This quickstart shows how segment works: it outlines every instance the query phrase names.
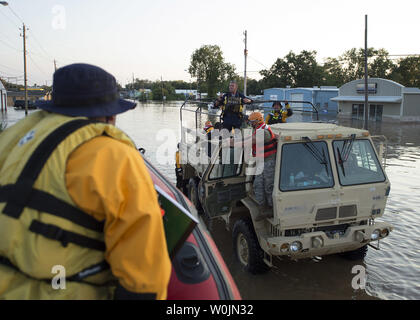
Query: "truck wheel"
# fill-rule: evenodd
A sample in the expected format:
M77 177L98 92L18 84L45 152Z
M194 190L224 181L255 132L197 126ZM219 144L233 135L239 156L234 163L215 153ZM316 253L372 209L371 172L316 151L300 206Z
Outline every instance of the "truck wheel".
M194 178L190 178L189 181L187 189L188 189L188 194L187 192L188 197L193 204L196 208L199 213L202 211L201 203L200 202L198 196L198 186Z
M253 274L263 273L268 271L269 267L263 262L264 253L260 246L256 235L253 227L251 219L241 219L236 221L233 228L233 246L236 257L245 269L247 271Z
M358 249L341 253L339 255L348 260L360 260L364 259L366 255L368 250L368 246L366 245Z

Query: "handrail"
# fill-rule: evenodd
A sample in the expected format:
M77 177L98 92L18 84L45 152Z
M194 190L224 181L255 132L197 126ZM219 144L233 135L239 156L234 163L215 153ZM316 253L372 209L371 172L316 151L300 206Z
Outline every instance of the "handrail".
M286 100L253 100L251 104L248 105L250 105L254 104L269 103L279 102L298 103L302 103L309 104L311 105L313 110L312 113L315 113L317 118L317 121L319 121L319 114L318 109L314 106L312 102L308 101L287 100ZM267 109L267 107L263 107L263 109ZM296 110L301 111L298 109L293 109ZM305 112L304 110L303 112ZM308 110L307 112L309 112Z
M194 110L186 109L187 104L195 104L200 105L204 104L207 105L213 102L213 100L209 100L205 101L201 100L192 100L191 97L187 97L183 104L181 105L180 110L180 122L182 127L182 111L195 112L195 128L198 129L197 125L198 123L198 114L205 114L214 116L215 115L208 112L203 112L201 106L199 106ZM308 104L312 106L312 111L307 111L294 108L294 110L304 112L311 112L316 114L316 121L319 121L319 114L318 109L314 106L312 102L308 101L286 100L252 100L252 102L245 105L253 105L265 103L283 102L294 103L299 103ZM218 115L220 122L221 120L221 115ZM263 107L263 109L268 109L268 107Z

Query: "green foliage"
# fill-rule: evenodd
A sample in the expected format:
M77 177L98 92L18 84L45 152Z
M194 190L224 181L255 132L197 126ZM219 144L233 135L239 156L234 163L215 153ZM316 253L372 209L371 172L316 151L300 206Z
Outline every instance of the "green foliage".
M364 77L365 59L365 50L361 48L352 48L336 58L332 57L327 58L323 65L318 64L315 58L317 51L302 51L299 55L291 52L282 59L279 57L270 69L261 71L263 88L276 87L285 87L289 85L292 87L309 87L323 85L329 85L339 87L345 83ZM368 76L372 78L381 78L393 80L407 86L414 86L419 87L420 57L411 57L399 60L398 63L394 63L389 57L389 53L384 49L380 49L368 48Z
M278 58L271 68L268 70L264 70L259 73L264 77L263 81L266 87L284 87L288 86L295 87L308 87L321 83L323 70L316 60L316 51L307 51L303 50L300 54L296 54L291 51L283 58L285 59Z
M394 67L391 73L391 79L405 86L410 87L415 87L420 88L420 57L407 57L402 59L399 59L398 63Z
M204 84L205 84L209 98L214 98L217 92L226 86L226 82L235 77L235 67L231 64L224 62L223 54L219 46L215 45L205 45L194 51L191 57L190 65L188 70L192 77L196 77L201 92Z
M164 95L166 98L166 100L178 100L180 99L179 95L175 95L175 89L171 84L170 82L164 81L162 82L154 82L152 88L152 90L153 100L157 100L162 101Z
M323 67L324 69L324 74L326 81L329 85L335 85L339 86L350 81L363 78L365 71L365 50L361 48L360 49L352 48L337 58L327 58ZM388 52L384 49L377 50L373 48L368 48L368 77L383 78L387 79L394 67L394 63L388 57Z

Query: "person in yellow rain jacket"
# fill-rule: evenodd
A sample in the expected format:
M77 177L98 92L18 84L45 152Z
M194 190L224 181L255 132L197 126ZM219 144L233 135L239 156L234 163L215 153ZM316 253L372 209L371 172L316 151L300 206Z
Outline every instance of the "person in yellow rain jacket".
M54 74L52 100L43 102L37 106L42 110L33 113L0 134L0 299L165 299L171 271L171 264L167 248L161 213L153 183L143 160L131 139L115 127L116 115L135 107L134 103L119 99L115 78L101 68L86 64L74 64L58 69Z
M290 107L289 103L286 100L285 105L285 109L283 109L281 104L278 100L272 104L273 110L267 116L265 120L265 123L270 125L272 124L281 123L285 123L287 118L292 116L293 115L293 111Z

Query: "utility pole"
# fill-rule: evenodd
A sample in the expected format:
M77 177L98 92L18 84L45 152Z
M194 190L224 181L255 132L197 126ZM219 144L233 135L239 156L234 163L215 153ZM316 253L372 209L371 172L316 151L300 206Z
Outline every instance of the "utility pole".
M57 70L56 61L54 58L54 70L56 71Z
M368 55L367 36L367 25L368 17L369 16L365 15L365 63L365 77L364 81L365 89L365 106L364 119L365 117L364 128L366 130L368 130L368 118L369 114L368 93Z
M245 61L244 66L244 94L246 97L247 87L247 75L246 71L247 67L247 57L248 53L247 46L247 31L245 30L244 34L245 38L244 41L245 45L244 54Z
M26 56L26 28L24 22L23 24L23 48L24 66L24 79L25 97L25 116L29 115L28 114L28 100L27 81L27 75Z

